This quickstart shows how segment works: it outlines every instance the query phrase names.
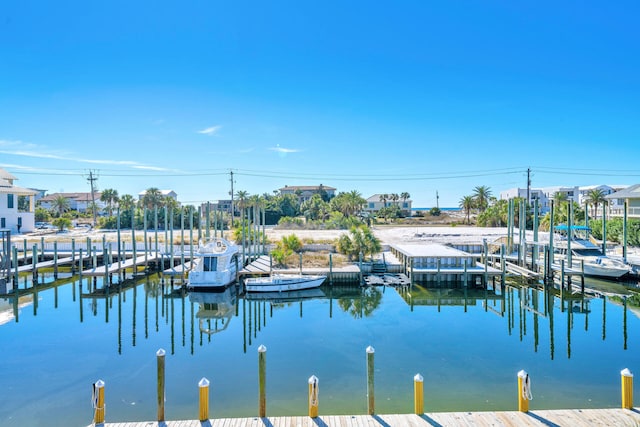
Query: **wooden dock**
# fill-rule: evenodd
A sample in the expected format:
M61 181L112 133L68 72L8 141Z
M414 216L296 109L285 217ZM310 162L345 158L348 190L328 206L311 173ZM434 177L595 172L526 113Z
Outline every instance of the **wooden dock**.
M82 275L87 276L103 276L117 273L123 270L141 266L144 266L146 261L147 263L156 261L159 255L156 253L149 253L151 254L139 256L134 259L130 258L122 262L115 262L109 265L104 265L93 268L90 268L82 271Z
M353 264L341 267L311 267L279 269L273 268L269 256L263 254L238 272L239 277L252 276L267 276L271 274L322 274L327 275L330 283L334 282L352 282L360 280L361 272L358 266Z
M96 426L115 427L277 427L374 427L378 426L387 427L466 426L470 427L501 426L509 427L538 426L570 427L595 426L640 426L640 411L636 408L631 410L613 409L539 410L524 412L513 411L493 412L454 412L426 413L421 415L407 414L321 416L314 418L299 416L236 418L211 419L206 421L189 420L171 421L149 421L96 424Z

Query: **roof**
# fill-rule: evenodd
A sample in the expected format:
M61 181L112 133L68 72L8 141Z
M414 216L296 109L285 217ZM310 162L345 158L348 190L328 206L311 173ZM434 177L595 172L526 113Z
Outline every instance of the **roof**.
M88 192L78 192L76 193L55 193L47 195L40 199L41 202L47 202L52 201L61 196L62 196L68 199L73 199L83 201L90 201L92 193ZM94 198L99 199L102 193L96 192Z
M323 185L320 185L316 186L286 186L279 189L279 191L285 191L290 190L294 191L298 190L303 191L317 191L321 189L321 188L327 191L334 191L337 189L336 188L328 186Z
M0 178L6 180L17 180L17 178L5 170L0 168Z
M640 184L636 184L616 192L609 195L605 196L606 199L633 199L640 198Z
M465 258L472 256L469 253L447 246L440 244L397 244L392 246L410 258L438 257Z
M22 195L34 195L38 193L31 189L16 186L8 184L8 182L0 179L0 193L4 193Z

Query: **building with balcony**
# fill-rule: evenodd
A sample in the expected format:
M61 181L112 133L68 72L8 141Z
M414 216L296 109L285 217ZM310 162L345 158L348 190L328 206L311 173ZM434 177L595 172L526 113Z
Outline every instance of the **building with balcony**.
M34 214L35 208L35 199L36 191L14 185L14 182L17 178L5 170L0 168L0 229L8 229L11 233L32 232L35 227L35 218Z

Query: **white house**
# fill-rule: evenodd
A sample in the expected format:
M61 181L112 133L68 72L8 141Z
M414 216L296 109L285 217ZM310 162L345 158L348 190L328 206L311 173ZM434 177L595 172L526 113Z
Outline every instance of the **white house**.
M158 190L163 197L169 197L174 200L177 201L177 194L175 191L171 190ZM139 193L138 194L139 200L142 200L146 194L146 190Z
M624 202L627 201L628 205L627 214L629 218L640 218L640 184L636 184L616 192L610 194L604 197L609 201L609 212L612 217L620 217L624 216Z
M35 203L34 199L37 192L33 190L16 186L13 183L17 178L3 169L0 169L0 229L8 229L13 233L32 232L35 227L34 215Z
M47 195L39 200L39 206L43 208L51 210L54 206L54 201L59 197L64 197L69 203L69 209L72 210L83 213L87 212L92 203L95 202L96 206L99 211L105 208L107 204L100 200L101 194L100 192L94 192L92 197L92 192L79 192L75 193L54 193Z
M412 201L409 199L403 199L401 198L396 201L393 201L388 197L383 201L382 194L378 193L373 195L366 199L366 204L363 210L364 212L373 213L377 212L384 207L388 207L397 204L402 212L406 215L410 215L411 211Z

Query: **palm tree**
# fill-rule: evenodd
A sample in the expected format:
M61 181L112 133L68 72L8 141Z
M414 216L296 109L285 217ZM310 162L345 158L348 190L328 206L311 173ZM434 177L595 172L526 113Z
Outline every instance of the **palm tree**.
M394 193L389 196L392 202L397 205L398 200L399 202L400 196L396 193Z
M124 210L129 210L134 207L136 203L134 198L132 195L128 194L124 194L124 195L120 197L118 203L120 207Z
M491 195L491 189L486 186L476 186L473 190L473 197L476 203L477 208L482 212L486 210L488 206L488 202Z
M384 193L386 194L382 194L379 196L379 200L383 203L383 207L386 207L387 201L389 198L389 194Z
M401 200L402 198L403 203L407 203L405 202L411 197L409 193L407 192L402 192L400 195Z
M70 203L68 199L62 195L58 195L52 202L52 209L58 212L58 216L60 216L70 209Z
M161 206L164 198L161 192L158 188L152 187L147 189L144 195L140 201L142 207L146 207L150 209L157 206Z
M107 205L107 211L109 216L112 216L113 210L113 205L117 203L119 199L117 190L113 189L105 189L101 194L100 199L103 203L104 201Z
M597 219L598 207L601 203L604 206L606 202L605 194L602 189L590 189L587 194L587 203L592 205L594 209L592 217Z
M459 205L465 212L465 213L467 220L467 224L471 223L470 222L470 213L473 208L475 205L475 200L473 196L468 195L460 199Z

